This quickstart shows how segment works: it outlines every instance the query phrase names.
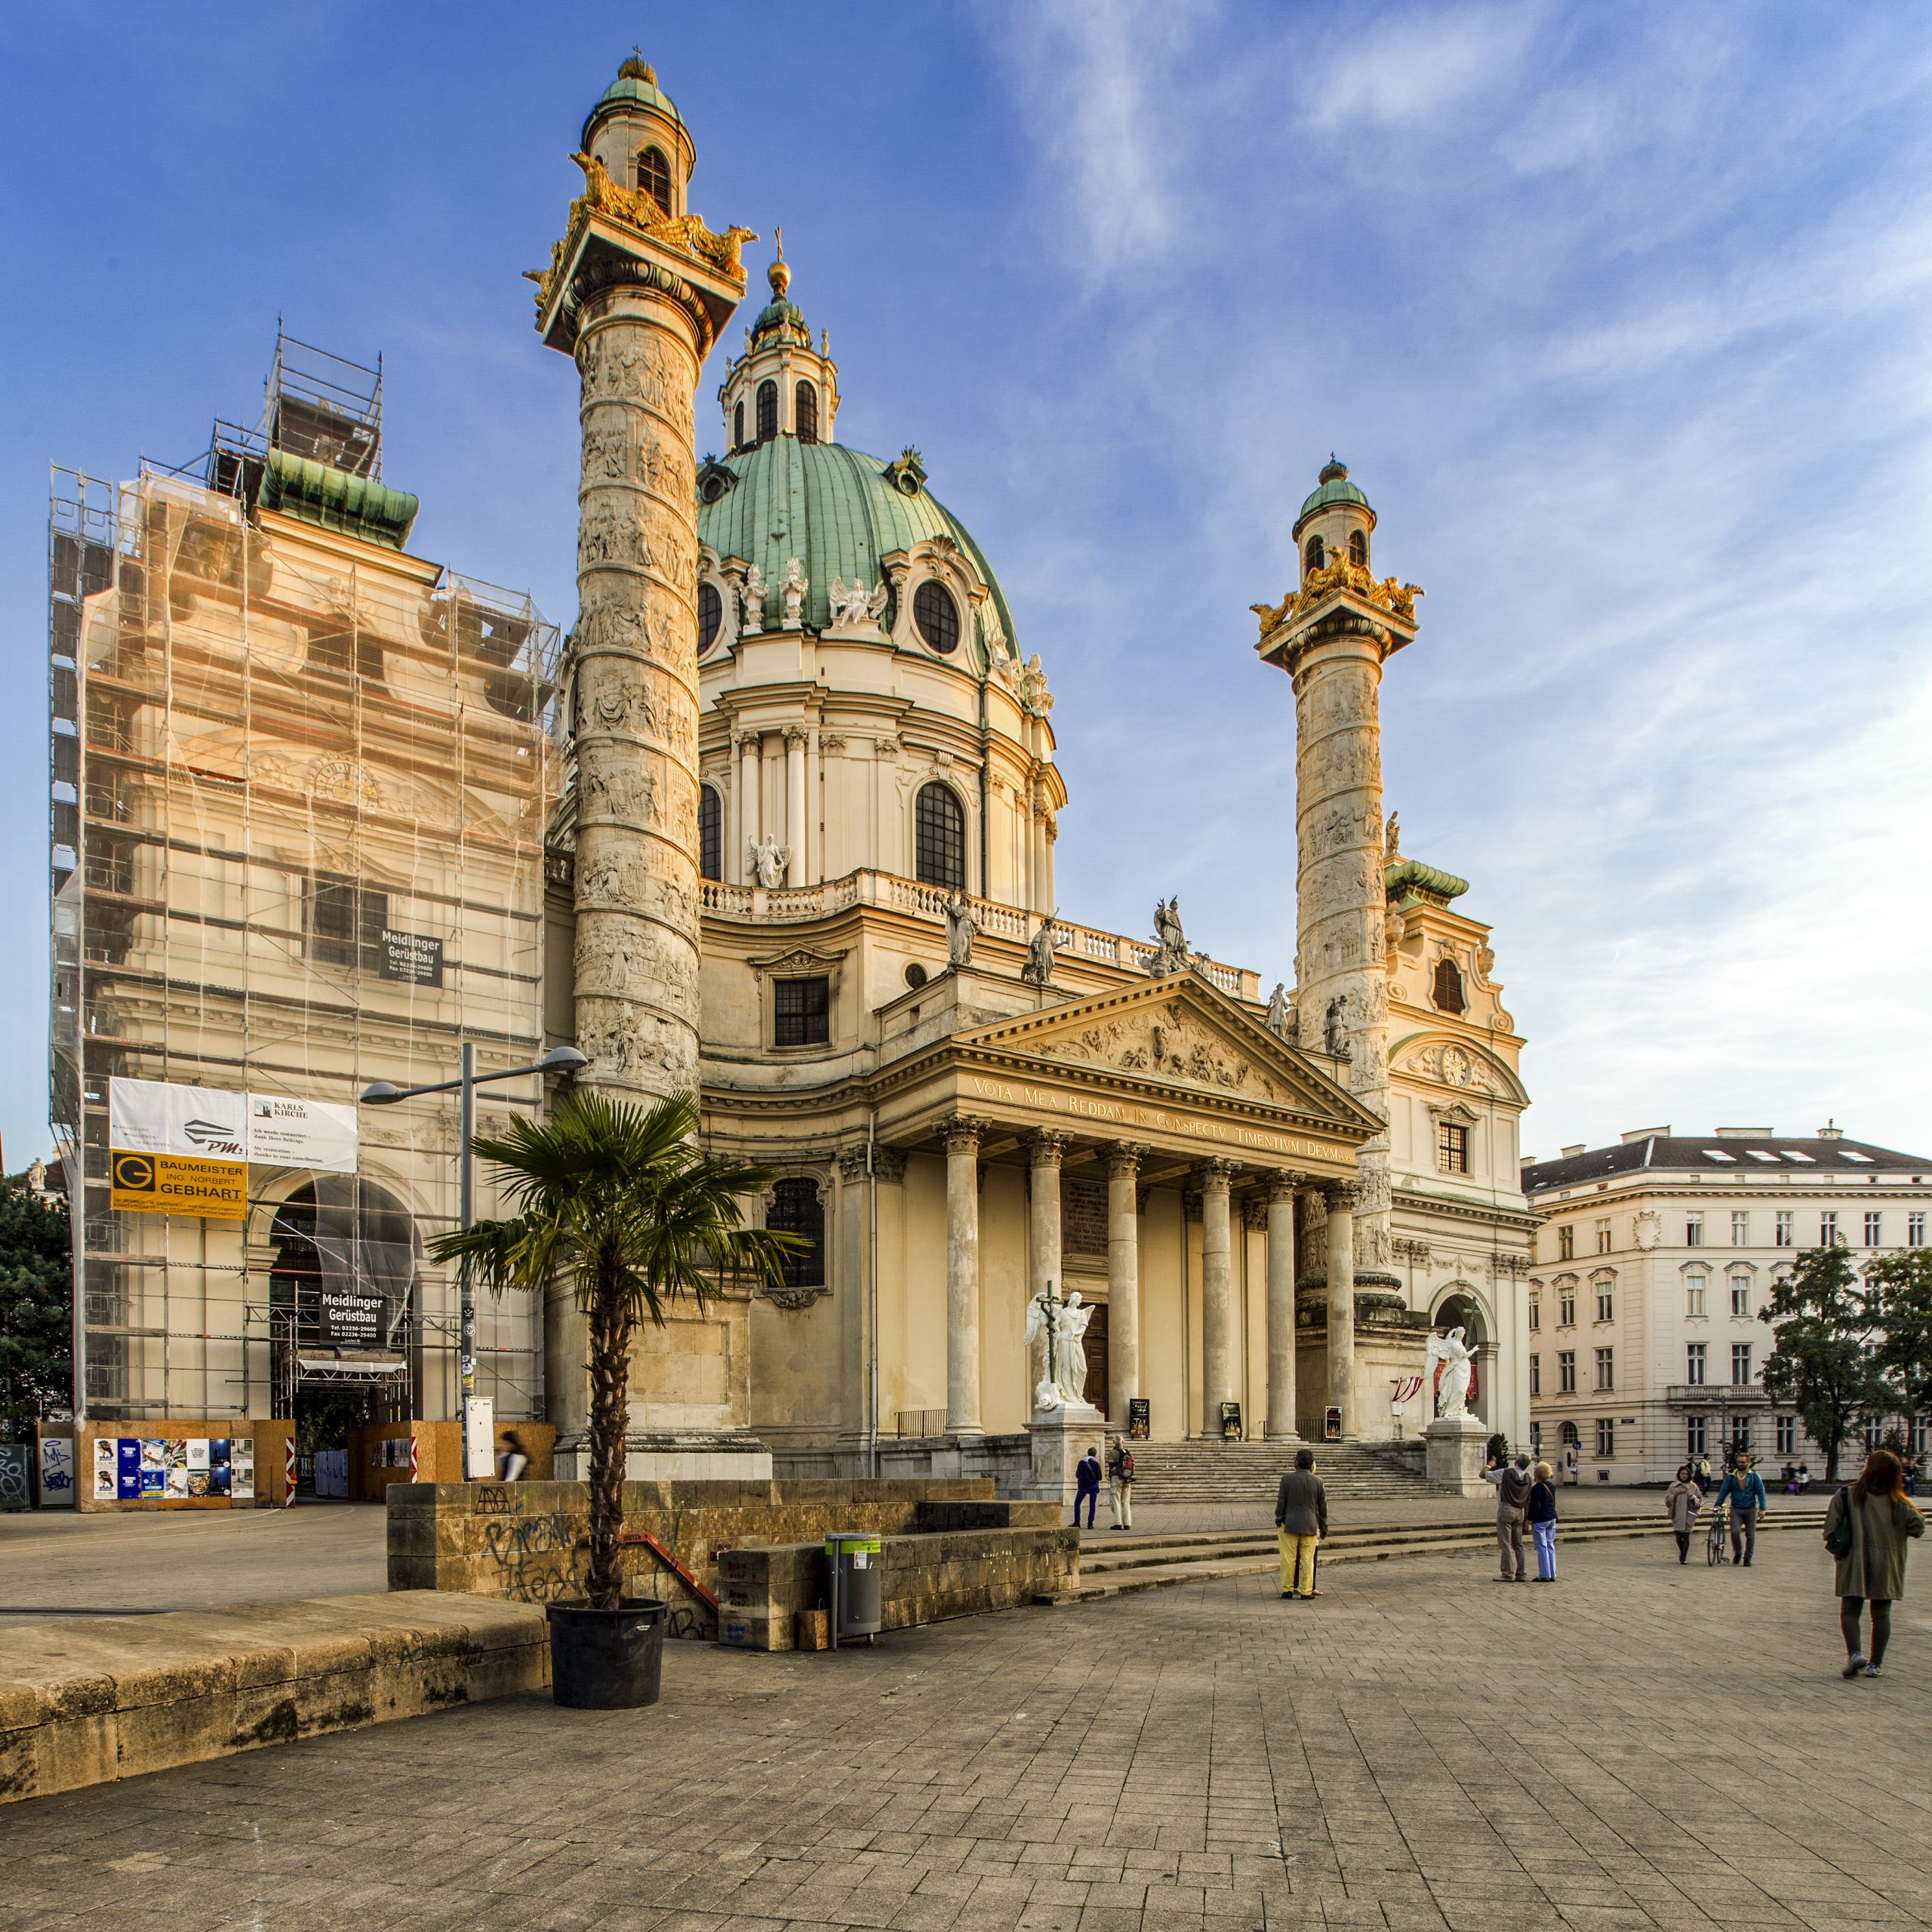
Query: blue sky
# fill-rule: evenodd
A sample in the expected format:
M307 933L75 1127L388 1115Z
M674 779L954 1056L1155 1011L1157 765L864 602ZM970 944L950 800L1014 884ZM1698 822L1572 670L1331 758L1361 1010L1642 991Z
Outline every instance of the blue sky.
M1249 608L1290 581L1293 515L1332 448L1378 510L1378 564L1425 586L1423 635L1384 685L1386 781L1409 854L1469 876L1527 1052L1530 1152L1652 1124L1818 1126L1932 1154L1924 1084L1932 931L1916 869L1931 808L1932 17L1922 7L1201 5L381 6L24 5L0 16L7 285L0 297L0 607L11 648L0 728L0 884L17 938L1 955L0 1128L11 1167L45 1145L45 523L50 461L112 477L201 450L214 413L253 420L276 326L357 359L386 358L387 479L423 498L412 548L571 616L574 412L571 368L536 343L523 269L543 262L577 177L566 159L588 106L637 42L696 132L695 208L754 228L753 287L782 222L798 300L841 365L841 440L878 452L918 443L937 493L979 536L1051 677L1070 799L1057 851L1066 915L1138 934L1158 897L1178 890L1193 943L1278 978L1293 957L1292 709L1286 681L1255 661Z

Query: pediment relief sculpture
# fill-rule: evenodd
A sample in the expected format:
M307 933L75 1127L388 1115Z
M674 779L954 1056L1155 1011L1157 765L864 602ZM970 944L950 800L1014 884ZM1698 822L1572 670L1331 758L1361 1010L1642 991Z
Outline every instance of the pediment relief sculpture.
M1050 1038L1034 1049L1043 1057L1069 1060L1274 1101L1288 1098L1278 1084L1222 1037L1185 1012L1177 1003L1152 1012L1095 1022L1075 1034Z

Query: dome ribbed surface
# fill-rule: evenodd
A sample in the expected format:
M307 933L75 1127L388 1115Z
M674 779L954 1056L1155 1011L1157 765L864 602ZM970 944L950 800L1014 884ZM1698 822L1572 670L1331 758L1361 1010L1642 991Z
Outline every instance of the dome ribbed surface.
M955 541L989 586L1007 639L1018 649L1011 614L982 551L961 524L924 488L909 496L895 487L879 459L834 443L808 443L783 434L755 449L734 453L724 460L739 481L715 503L697 506L698 538L722 556L739 556L758 565L767 586L767 621L776 623L782 607L778 592L789 558L795 555L810 582L804 621L814 629L829 623L829 590L834 576L874 586L884 578L881 557L943 535ZM975 634L973 667L984 668L984 642Z

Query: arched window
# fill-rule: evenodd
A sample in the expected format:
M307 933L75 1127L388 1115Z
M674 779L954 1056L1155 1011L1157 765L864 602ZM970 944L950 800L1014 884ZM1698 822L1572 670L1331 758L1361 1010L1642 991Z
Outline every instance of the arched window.
M825 1282L825 1240L824 1212L817 1181L804 1177L786 1177L776 1182L767 1208L766 1223L768 1229L792 1233L799 1237L803 1245L786 1257L783 1265L783 1285L788 1288L820 1287Z
M756 393L757 440L761 445L772 439L777 435L778 415L778 392L775 381L768 380L761 383Z
M796 385L795 392L795 429L800 441L816 442L818 439L818 414L817 392L812 383L801 380Z
M663 152L655 146L648 146L638 152L636 158L636 187L650 196L665 214L671 213L671 179L669 165Z
M1458 1015L1466 1011L1467 1004L1461 974L1454 961L1446 957L1439 961L1434 975L1432 993L1433 1001L1438 1010Z
M951 890L964 890L966 884L964 815L957 796L949 786L934 781L921 787L915 801L915 876L919 881Z
M723 608L721 596L716 586L709 580L700 583L698 595L698 650L700 655L709 650L716 639L721 626Z
M734 406L733 423L733 439L734 449L743 447L745 441L745 416L743 403L741 398Z
M701 786L699 806L700 860L700 877L709 881L722 880L722 808L721 796L715 787L705 784Z
M925 642L936 652L948 655L957 648L960 626L957 606L945 586L930 578L920 584L915 594L914 614L916 626Z
M1358 530L1350 533L1348 543L1349 561L1355 568L1367 568L1368 555L1367 540L1364 534Z
M1306 570L1311 574L1324 568L1325 561L1325 551L1322 540L1317 536L1310 537L1305 548Z

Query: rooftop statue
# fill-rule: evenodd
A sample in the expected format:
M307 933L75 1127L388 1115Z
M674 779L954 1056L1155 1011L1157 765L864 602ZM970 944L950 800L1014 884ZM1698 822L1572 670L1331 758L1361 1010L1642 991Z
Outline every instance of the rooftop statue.
M1026 963L1022 967L1020 977L1026 983L1043 989L1050 983L1055 959L1054 921L1057 917L1057 913L1044 918L1030 942Z
M955 969L971 964L973 946L977 928L965 896L962 891L955 890L946 901L945 912L946 922L949 964Z

